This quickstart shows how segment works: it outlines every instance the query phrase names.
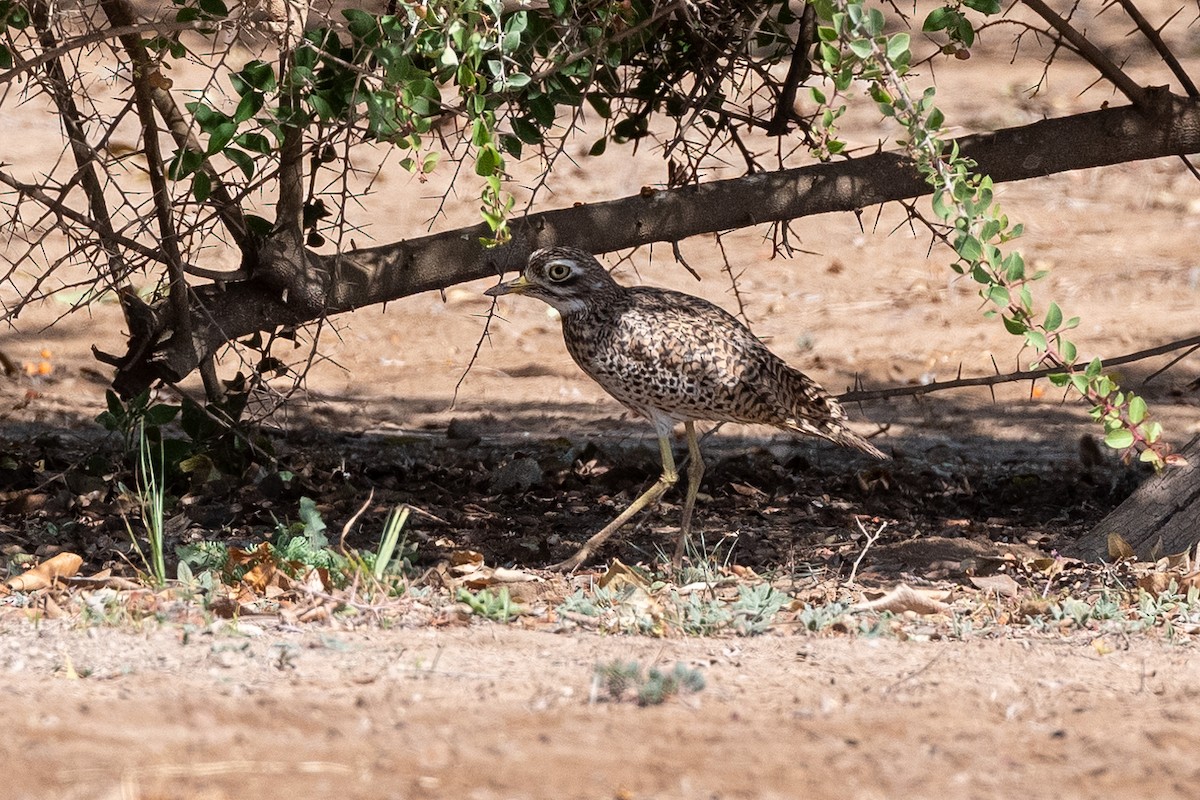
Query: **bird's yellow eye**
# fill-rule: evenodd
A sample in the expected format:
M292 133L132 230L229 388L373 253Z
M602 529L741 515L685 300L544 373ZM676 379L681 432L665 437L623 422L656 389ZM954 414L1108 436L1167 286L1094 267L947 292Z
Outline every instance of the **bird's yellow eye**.
M563 262L555 262L550 264L547 270L547 274L551 281L560 282L566 280L571 274L571 269L569 265Z

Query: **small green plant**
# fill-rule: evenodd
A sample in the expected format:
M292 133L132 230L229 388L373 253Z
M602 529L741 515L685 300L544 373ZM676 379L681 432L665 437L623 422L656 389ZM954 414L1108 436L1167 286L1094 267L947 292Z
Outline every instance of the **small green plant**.
M703 636L717 634L727 628L734 619L728 603L710 596L704 592L692 592L682 597L673 591L672 597L675 614L674 624L686 635Z
M160 448L164 467L162 478L168 481L189 475L195 483L205 483L225 475L240 475L250 462L251 451L256 448L269 454L269 442L259 439L252 444L248 433L238 428L249 394L239 376L229 383L230 392L224 401L202 406L187 398L180 404L151 402L149 389L124 403L112 389L106 392L106 409L95 418L104 429L121 435L124 455L128 457L136 453L140 441L144 439ZM184 438L167 435L166 427L177 420Z
M739 597L731 606L733 625L738 634L746 636L761 634L769 629L775 617L790 601L790 597L772 587L769 583L764 582L756 585L739 585Z
M280 560L312 568L321 568L340 573L346 558L333 550L325 533L327 527L314 500L308 497L301 497L299 503L299 522L287 523L276 522L276 534L272 543L276 555Z
M497 593L485 588L474 593L463 587L459 587L456 593L456 600L466 605L473 614L493 621L505 623L527 612L525 608L512 601L507 587L501 587Z
M797 615L797 620L808 630L814 632L823 631L843 621L850 607L849 603L835 601L824 605L814 605L806 604Z
M393 508L386 520L379 544L374 556L372 575L376 581L382 580L393 560L399 554L402 561L404 554L404 544L400 539L400 535L411 512L407 506Z
M653 666L644 675L638 662L615 661L595 665L593 679L593 695L597 697L602 689L606 695L603 699L619 703L630 696L641 706L658 705L677 695L696 693L703 690L706 684L702 672L677 662L672 670L665 672Z
M135 473L136 489L131 494L138 505L140 517L146 533L150 554L148 558L144 553L132 528L126 518L126 528L132 543L154 585L161 586L167 582L164 549L165 515L165 490L163 484L163 476L165 469L162 442L152 444L146 435L144 420L139 424L138 451L138 465Z

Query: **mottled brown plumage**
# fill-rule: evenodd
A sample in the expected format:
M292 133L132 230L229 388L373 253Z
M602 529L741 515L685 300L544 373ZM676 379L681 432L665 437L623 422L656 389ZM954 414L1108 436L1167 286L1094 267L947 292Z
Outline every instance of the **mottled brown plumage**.
M560 312L566 346L576 363L618 401L654 423L664 462L664 476L616 520L591 539L578 554L559 566L573 569L631 515L659 497L677 478L668 438L673 425L682 421L687 428L690 456L688 493L676 562L680 559L703 469L693 423L700 420L766 424L822 438L884 459L885 455L845 425L846 414L840 405L815 382L774 355L748 328L723 309L703 299L675 291L648 287L626 287L618 284L592 255L578 249L557 247L535 251L521 277L486 291L492 296L516 292L543 300Z

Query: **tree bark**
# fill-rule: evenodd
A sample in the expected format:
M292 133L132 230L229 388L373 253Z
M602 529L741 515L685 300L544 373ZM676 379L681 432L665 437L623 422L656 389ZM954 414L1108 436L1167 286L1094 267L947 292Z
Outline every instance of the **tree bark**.
M124 394L134 394L157 380L177 381L193 371L201 360L228 342L258 331L307 322L324 315L338 313L517 269L534 249L562 242L599 254L654 242L674 242L694 235L836 211L847 211L926 194L931 190L910 159L894 152L880 152L850 160L760 174L663 191L649 191L615 200L529 215L513 223L514 238L508 246L487 250L478 241L489 232L481 225L329 256L293 252L288 248L265 248L258 257L308 262L288 266L259 264L251 273L313 272L332 276L321 306L285 301L278 287L259 280L197 287L193 293L193 338L187 343L174 336L170 315L156 315L163 323L148 342L131 340L126 357L106 359L119 366L113 385ZM958 139L962 154L978 162L978 171L1000 182L1040 177L1060 172L1200 152L1200 102L1157 89L1147 91L1153 113L1145 114L1129 106L1109 108Z
M1068 554L1087 560L1111 560L1108 543L1110 534L1119 534L1141 560L1154 560L1165 555L1183 552L1193 547L1200 538L1200 435L1186 445L1180 452L1188 461L1187 465L1168 467L1142 484L1136 491L1069 550Z

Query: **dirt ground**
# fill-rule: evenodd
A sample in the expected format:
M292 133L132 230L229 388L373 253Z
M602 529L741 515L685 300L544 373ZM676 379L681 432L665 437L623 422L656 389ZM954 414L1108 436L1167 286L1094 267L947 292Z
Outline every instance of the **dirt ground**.
M367 626L293 625L274 617L200 626L147 621L118 626L0 616L0 687L6 724L0 798L220 798L292 796L495 798L990 797L1195 796L1196 650L1189 638L1006 627L953 636L905 618L909 636L811 635L799 627L754 637L658 638L496 624ZM539 303L506 297L465 380L489 308L484 281L333 319L304 390L279 417L278 457L318 487L329 527L340 528L373 487L379 492L355 544L368 544L390 502L410 502L441 520L413 519L420 557L434 563L448 548L472 548L491 564L536 569L564 557L658 471L651 433L578 372L563 349L557 323ZM809 569L844 578L863 545L855 518L890 526L861 566L863 583L931 582L948 559L1062 552L1129 494L1144 474L1106 456L1095 462L1079 439L1095 432L1083 407L1063 402L1051 387L1023 385L864 404L851 410L855 427L895 457L887 466L763 429L727 426L705 444L710 467L697 517L707 543L732 548L734 562L765 574ZM945 255L891 208L796 221L797 257L772 260L761 230L723 237L753 329L779 354L833 390L910 384L1019 366L1015 341L982 315L972 286L951 280ZM1114 356L1198 333L1200 191L1177 159L1068 174L997 187L1005 211L1028 226L1020 245L1028 261L1051 271L1034 295L1081 316L1080 355ZM106 379L89 348L121 352L119 310L105 303L46 328L63 307L32 307L15 330L0 332L0 350L16 364L50 362L50 375L0 378L0 447L31 471L3 473L9 489L25 490L96 448ZM984 41L970 61L937 69L940 105L962 131L1000 127L1097 107L1109 98L1063 55L1036 98L1022 94L1042 73L1035 57L1012 64L1007 33ZM78 487L65 487L40 510L4 505L0 542L27 550L78 549L92 567L121 566L129 550L122 522L103 501L80 506ZM232 487L188 512L184 535L250 539L276 516L294 518L298 494ZM653 150L610 149L600 164L564 167L554 178L552 206L632 194L664 173ZM593 666L616 659L699 670L706 689L652 708L596 698ZM620 266L618 279L683 289L737 309L712 236L681 244L701 283L676 266L664 246ZM418 234L437 185L418 187L397 171L381 177L370 213L380 242ZM1139 388L1179 446L1198 432L1194 356ZM604 551L603 557L653 563L678 524L679 496L668 500ZM0 119L17 165L52 161L56 123L29 110ZM889 132L867 112L846 119L850 139L866 148ZM1132 52L1126 66L1145 84L1167 82L1151 54ZM1121 371L1132 386L1166 363L1163 357ZM468 187L445 224L470 221L475 209ZM1109 20L1094 29L1122 48L1123 22ZM1187 66L1200 75L1200 50L1178 41ZM61 500L77 524L65 527L53 511Z

